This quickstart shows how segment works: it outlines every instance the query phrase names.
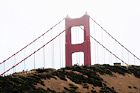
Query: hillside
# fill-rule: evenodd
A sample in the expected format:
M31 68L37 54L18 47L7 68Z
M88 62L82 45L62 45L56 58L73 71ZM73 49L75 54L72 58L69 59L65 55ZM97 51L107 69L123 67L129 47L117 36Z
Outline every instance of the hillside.
M70 67L62 68L58 70L52 69L37 69L26 72L15 73L11 75L3 77L0 77L0 93L76 93L117 93L126 93L131 92L136 93L140 93L140 66L131 66L127 67L123 66L117 66L103 65L83 66L79 66L75 65Z

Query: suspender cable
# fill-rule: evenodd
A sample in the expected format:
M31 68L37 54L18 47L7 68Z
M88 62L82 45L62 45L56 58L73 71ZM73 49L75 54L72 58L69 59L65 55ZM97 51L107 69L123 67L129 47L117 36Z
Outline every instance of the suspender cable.
M128 63L130 66L129 61L129 51L128 54Z
M5 71L5 61L4 63L4 73ZM4 75L5 77L5 72Z
M59 36L59 49L60 61L60 69L61 67L61 36ZM59 25L59 34L61 29L60 27L60 23Z
M112 57L112 56L109 52L110 60L110 62L113 66Z
M116 45L116 41L114 42L115 44L115 53L117 56ZM117 63L117 58L115 58L115 59Z
M134 58L134 66L136 64L135 61L135 55Z
M97 64L97 59L96 56L97 58L96 53L96 43L95 41L94 46L95 57L95 61ZM95 29L96 31L95 26L95 22L94 24L94 36L96 39L96 32Z
M52 64L52 68L54 68L54 41L52 41L51 44L51 52ZM51 30L51 40L53 37L53 30Z
M97 46L97 64L99 64L99 60L98 56L99 58L98 53L98 42L96 48Z
M13 68L13 69L13 74L15 71L14 72L15 68ZM14 64L15 66L15 61Z
M35 68L35 52L34 54L34 70ZM35 42L34 44L34 53L35 51Z
M14 57L14 66L16 63L16 54ZM12 70L16 72L16 67Z
M102 48L102 60L105 65L105 57L104 52L105 54L104 48ZM101 28L101 41L104 46L103 39L103 32Z
M62 22L65 18L60 21L55 25L51 28L38 37L27 45L12 55L6 59L2 62L0 64L1 64L5 62L11 58L15 55L17 54L32 44L40 38L47 33L52 29Z
M45 69L45 47L43 47L43 66ZM44 34L43 36L43 46L44 44Z
M134 66L135 64L135 55L134 57Z
M91 38L104 48L111 54L115 57L119 59L121 61L128 66L129 65L120 58L112 52L107 48L94 38L91 36L90 35Z
M97 58L96 53L96 42L94 42L94 47L95 59L95 64L97 63L97 59L96 56Z
M16 64L15 61L15 55L14 58L13 62L15 62L13 64L15 65ZM13 68L13 74L15 72L15 68Z
M104 57L104 64L106 64L105 52L105 49L103 49L104 55L103 53Z
M64 41L63 40L66 40L64 39L63 38L63 34L62 34L62 44L61 42L62 46L62 68L63 66L63 49L66 49L64 48L63 47L63 43Z
M121 47L122 52L121 50L122 54L122 61L123 59L123 47Z
M140 61L140 58L139 58L135 55L129 50L124 46L116 39L109 33L101 26L92 18L90 17L93 22L94 20L94 24L95 23L100 27L102 28L105 33L106 33L114 40L120 45L127 51L134 56Z
M12 66L12 67L5 71L1 74L0 75L1 76L2 76L9 71L14 68L25 60L32 56L33 55L41 49L47 45L59 36L67 30L66 28L65 30L64 30L53 38L42 46L32 53L22 60L19 62L15 64L17 65Z
M25 67L25 59L24 62L24 72L26 68ZM24 50L24 59L25 57L25 48Z
M108 49L110 49L110 40L108 36ZM110 52L108 56L109 58L109 63L111 66L111 61L110 56L111 58L110 54Z

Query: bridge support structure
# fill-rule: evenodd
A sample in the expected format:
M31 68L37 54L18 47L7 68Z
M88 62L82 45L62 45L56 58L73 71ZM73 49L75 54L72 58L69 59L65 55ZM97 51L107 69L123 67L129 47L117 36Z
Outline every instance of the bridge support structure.
M65 19L65 30L66 28L65 35L65 40L66 38L65 43L65 52L66 66L72 66L72 53L77 52L83 52L84 54L84 65L91 65L91 55L90 40L90 32L89 19L89 15L86 14L84 15L80 18L77 18L73 19L67 16ZM71 32L71 28L75 26L80 26L78 27L82 26L84 27L83 32L84 30L84 39L83 43L77 44L72 44L71 35L72 37Z

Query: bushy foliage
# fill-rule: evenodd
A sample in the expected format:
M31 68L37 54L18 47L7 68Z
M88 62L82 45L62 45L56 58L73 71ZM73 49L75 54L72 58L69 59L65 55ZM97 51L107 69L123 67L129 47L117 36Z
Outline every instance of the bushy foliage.
M33 69L38 73L43 73L44 72L51 73L55 71L55 69L45 69L41 68L43 69L39 68L37 69Z
M44 86L44 82L40 79L50 78L54 78L51 74L43 73L44 74L40 73L35 73L37 74L32 74L27 76L15 75L11 76L13 75L9 76L1 77L0 82L0 92L9 93L20 93L32 91L44 91L41 89L36 89L34 85L37 85L35 84L39 83ZM39 92L42 93L47 93L45 92Z
M85 88L89 89L89 87L87 83L84 83L83 86L83 88Z
M128 86L128 88L133 88L130 86Z
M58 77L62 80L68 81L67 80L65 77L65 75L62 71L58 71L51 74L54 75Z
M73 84L69 84L70 88L76 90L79 88L77 86Z
M130 66L129 65L128 70L136 76L134 77L140 78L140 66Z
M56 93L56 91L52 90L49 88L47 88L48 93Z
M91 93L97 93L96 90L91 90Z
M102 81L103 79L98 76L100 75L96 74L97 73L93 70L90 70L90 66L85 66L81 67L77 66L72 66L74 67L70 69L73 71L75 71L79 72L83 74L83 75L78 74L72 72L68 72L65 74L69 76L66 76L74 82L79 84L86 83L93 84L91 85L102 87ZM84 75L85 75L88 77L82 76Z
M82 76L84 75L77 74L73 72L66 72L66 74L65 74L69 79L78 84L86 83L87 81L86 77Z
M3 77L0 76L0 93L27 93L25 92L34 93L56 93L56 91L49 89L35 88L35 85L39 83L44 86L45 85L42 79L48 79L52 78L57 79L55 76L59 77L62 81L63 80L67 81L66 77L70 79L72 81L77 84L82 84L83 86L83 88L89 88L88 84L92 84L93 86L94 87L99 86L97 87L101 87L100 93L116 93L114 89L115 88L109 88L103 81L103 79L96 73L100 73L102 75L107 74L113 76L112 72L118 73L124 75L126 74L124 73L128 73L132 74L133 73L136 77L140 78L140 66L129 66L128 68L124 66L111 66L107 64L102 65L96 64L97 65L89 66L77 66L77 65L64 68L57 70L57 71L53 69L37 69L32 71L36 71L37 72L32 74L26 75L11 75ZM78 87L72 84L69 84L69 87L65 87L63 92L65 93L66 92L75 93L78 88ZM96 93L96 91L94 89L89 92L93 93ZM132 87L136 89L138 88L136 87ZM75 71L79 73L77 73L73 72ZM70 71L67 71L68 70Z
M70 92L71 93L78 93L76 92L78 88L78 87L72 84L69 84L69 87L64 87L65 90ZM67 93L67 92L66 91L66 93Z
M101 93L117 93L115 90L108 87L102 87L100 91L98 92Z

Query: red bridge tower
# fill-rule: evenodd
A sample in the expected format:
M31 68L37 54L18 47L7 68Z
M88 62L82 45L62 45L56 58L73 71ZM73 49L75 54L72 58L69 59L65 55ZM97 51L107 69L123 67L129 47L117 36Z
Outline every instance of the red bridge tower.
M72 66L72 53L77 52L83 52L84 54L84 65L91 65L91 54L90 49L91 51L90 46L90 35L89 20L89 15L86 14L80 18L72 19L68 17L65 18L65 27L66 31L65 36L66 41L65 42L65 48L66 62L66 66ZM71 28L75 26L83 26L84 28L84 42L80 44L72 44L71 39Z

